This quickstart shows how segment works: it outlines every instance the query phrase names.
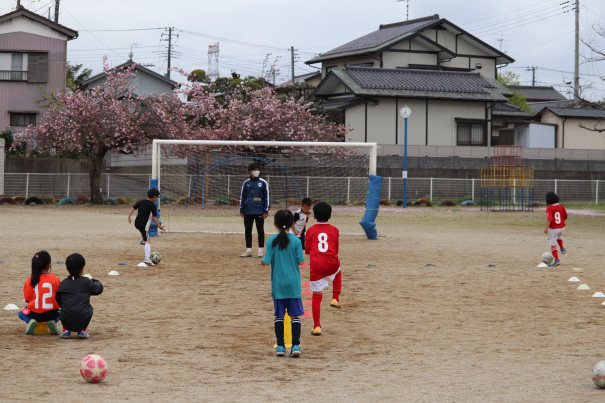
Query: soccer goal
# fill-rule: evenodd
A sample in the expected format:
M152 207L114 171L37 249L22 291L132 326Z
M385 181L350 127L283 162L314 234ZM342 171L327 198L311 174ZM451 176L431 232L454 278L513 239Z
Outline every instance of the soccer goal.
M170 231L202 231L195 220L177 219L179 209L196 209L199 215L218 218L222 215L239 217L239 202L242 184L249 176L247 169L252 162L261 166L261 177L268 182L271 210L299 205L303 197L326 201L336 206L365 206L370 174L376 175L377 145L373 143L254 141L168 140L154 140L152 147L152 178L158 180L160 190L163 216L169 210L168 222L164 221ZM216 232L230 232L231 227L236 232L241 232L241 224L238 219L234 227L211 225Z

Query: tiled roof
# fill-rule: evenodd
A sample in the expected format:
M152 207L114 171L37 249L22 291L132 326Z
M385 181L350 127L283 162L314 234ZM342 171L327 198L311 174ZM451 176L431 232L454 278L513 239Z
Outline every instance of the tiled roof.
M112 68L111 70L116 70L118 71L127 69L130 65L136 64L135 69L146 73L154 77L159 80L167 83L174 88L179 88L180 84L166 77L130 60L122 64ZM105 72L102 72L83 81L82 86L87 87L96 81L100 79L105 77Z
M605 109L577 108L564 108L552 107L550 108L544 108L549 110L556 115L560 117L582 118L605 119Z
M408 90L417 91L452 92L463 93L481 93L485 94L489 93L488 88L495 88L494 84L482 76L478 73L399 69L361 68L363 67L350 67L343 70L364 89Z
M526 112L519 107L508 103L495 103L492 108L494 115L503 116L518 116L529 117L534 116Z
M316 92L318 97L329 97L334 87L334 80L340 80L353 94L358 95L381 97L404 97L467 100L504 102L508 99L502 94L507 92L506 88L496 81L483 77L479 73L404 69L389 69L354 67L348 67L343 70L333 70L320 84Z
M563 101L568 99L552 87L548 86L509 86L510 89L516 91L520 92L527 100L531 102L552 101Z
M432 16L393 24L381 25L379 30L373 32L356 39L322 54L324 56L373 48L395 39L401 36L419 29L434 22L439 20L439 15L436 14Z

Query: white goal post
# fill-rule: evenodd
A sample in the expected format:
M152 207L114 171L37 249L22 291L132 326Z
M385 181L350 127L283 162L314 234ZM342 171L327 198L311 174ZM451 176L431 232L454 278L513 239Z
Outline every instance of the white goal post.
M338 206L365 206L370 175L376 175L377 143L258 141L172 140L155 139L152 144L152 179L157 180L161 195L163 213L169 213L166 208L176 211L185 207L199 207L203 216L214 216L238 209L242 183L249 177L248 164L255 163L261 166L261 176L269 185L271 210L299 205L302 198L308 197L314 200L323 200ZM169 231L188 231L181 222L176 227L171 219Z

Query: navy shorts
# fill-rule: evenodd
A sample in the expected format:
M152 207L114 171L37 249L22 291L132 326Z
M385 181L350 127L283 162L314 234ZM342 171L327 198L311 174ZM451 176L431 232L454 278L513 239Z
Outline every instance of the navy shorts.
M280 318L284 318L286 311L290 317L302 316L304 314L304 310L301 298L289 298L285 299L274 299L274 306L275 310L274 312L274 316Z

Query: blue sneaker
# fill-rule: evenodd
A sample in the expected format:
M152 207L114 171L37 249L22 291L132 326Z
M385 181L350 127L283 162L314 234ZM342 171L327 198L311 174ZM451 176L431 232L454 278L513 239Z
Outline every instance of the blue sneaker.
M284 356L285 354L285 346L277 346L276 351L276 356Z
M548 266L551 267L559 266L561 263L559 259L556 260L551 264Z
M77 333L77 337L80 339L89 339L89 336L87 332L85 331L80 331Z
M65 339L69 339L71 336L70 331L66 330L60 334L60 337Z
M33 319L29 319L31 320L27 323L26 330L26 334L29 335L33 335L38 324L36 320Z
M300 346L298 345L293 345L290 351L290 356L293 357L299 357L300 355Z
M566 254L567 253L566 249L561 249L561 254Z

